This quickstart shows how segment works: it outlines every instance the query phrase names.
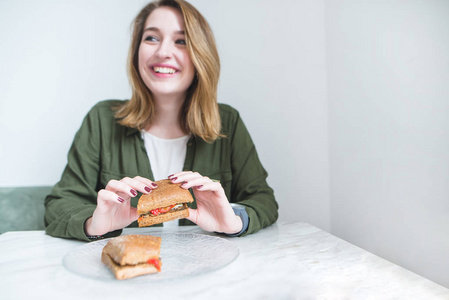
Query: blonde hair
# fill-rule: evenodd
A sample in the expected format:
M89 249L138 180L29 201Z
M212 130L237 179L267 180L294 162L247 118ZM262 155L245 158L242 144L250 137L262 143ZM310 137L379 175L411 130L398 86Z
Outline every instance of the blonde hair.
M138 54L146 19L158 7L167 6L175 8L182 14L185 25L186 44L189 55L194 66L196 73L192 83L187 92L186 98L180 114L180 124L185 133L190 133L208 142L212 142L221 136L221 123L217 101L217 88L220 70L220 63L214 37L211 28L203 16L188 2L181 0L159 0L146 5L135 18L133 22L133 31L131 45L129 50L127 66L128 74L132 90L132 98L117 109L115 116L120 124L141 130L152 121L155 111L154 103L150 91L141 78L138 65Z

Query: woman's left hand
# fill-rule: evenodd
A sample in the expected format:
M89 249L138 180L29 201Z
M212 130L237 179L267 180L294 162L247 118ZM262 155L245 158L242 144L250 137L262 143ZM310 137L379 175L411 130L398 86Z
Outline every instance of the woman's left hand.
M237 233L241 231L244 226L240 217L236 216L226 196L223 188L220 183L202 175L196 172L192 172L188 171L174 174L168 177L174 183L184 183L180 186L185 189L192 188L197 202L197 209L189 209L189 216L187 219L195 223L204 230L231 234Z

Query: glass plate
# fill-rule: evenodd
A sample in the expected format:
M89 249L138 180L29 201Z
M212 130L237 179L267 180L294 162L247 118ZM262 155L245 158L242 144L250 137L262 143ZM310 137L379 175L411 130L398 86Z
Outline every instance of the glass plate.
M162 271L159 273L140 276L125 280L127 281L147 283L157 281L166 280L207 273L221 268L229 264L237 258L239 254L239 248L229 241L222 238L198 234L186 233L150 233L154 236L158 236L162 237L161 250ZM99 280L116 280L112 273L101 261L101 255L103 248L110 239L105 239L80 246L68 252L63 259L63 265L70 271L79 275Z

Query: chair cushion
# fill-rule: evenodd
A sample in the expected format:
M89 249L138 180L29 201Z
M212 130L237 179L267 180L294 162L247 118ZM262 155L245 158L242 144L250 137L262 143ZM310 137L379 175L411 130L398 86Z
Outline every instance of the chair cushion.
M52 186L36 186L34 187L24 187L0 188L0 234L9 231L36 230L41 230L45 229L44 218L45 209L44 204L45 197L51 192Z

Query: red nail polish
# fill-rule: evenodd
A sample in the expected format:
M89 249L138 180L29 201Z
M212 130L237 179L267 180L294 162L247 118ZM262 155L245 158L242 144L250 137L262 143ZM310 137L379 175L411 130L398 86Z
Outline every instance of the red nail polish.
M170 180L172 176L173 178L174 174L172 174L168 176L168 177Z
M200 185L195 188L200 189L203 187L203 186L204 185Z
M157 187L157 184L153 182L152 185L153 187Z
M136 190L132 189L130 190L132 195L134 196L138 196L136 195L138 194Z
M151 193L151 188L147 186L143 189L145 189L145 191L149 193L150 191Z
M118 201L122 203L125 201L123 198L119 197L118 196Z
M171 178L171 181L175 181L177 178L178 177L175 177Z

